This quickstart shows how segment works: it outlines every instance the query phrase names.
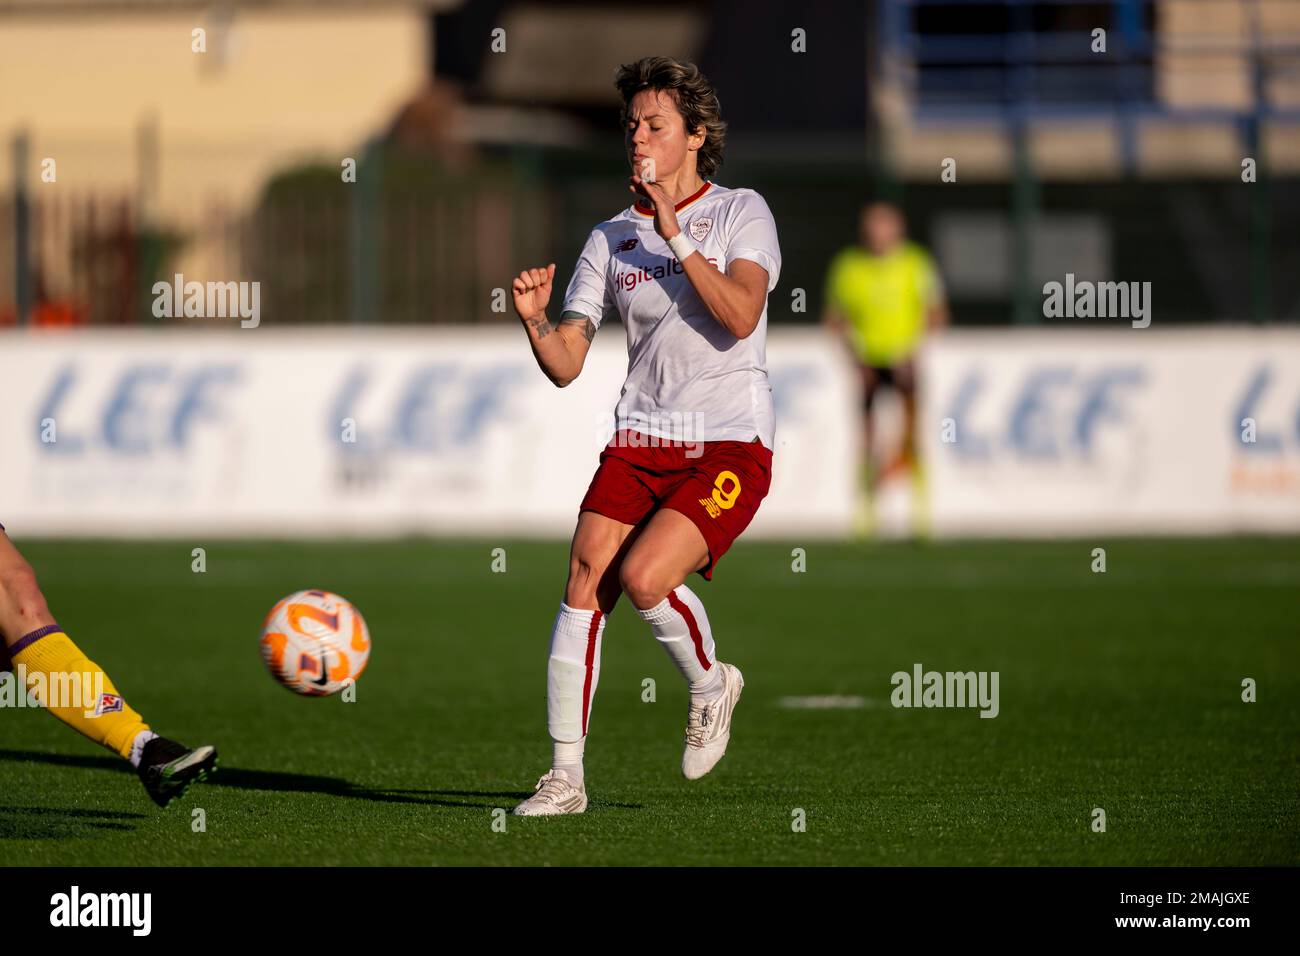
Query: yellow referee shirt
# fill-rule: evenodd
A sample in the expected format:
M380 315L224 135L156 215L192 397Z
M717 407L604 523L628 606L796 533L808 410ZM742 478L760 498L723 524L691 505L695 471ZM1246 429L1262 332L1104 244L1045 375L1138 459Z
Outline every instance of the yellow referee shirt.
M876 257L859 245L842 250L832 261L827 274L826 302L843 314L847 322L849 337L862 361L874 367L891 367L909 358L917 347L925 329L927 312L931 305L942 298L942 287L931 257L923 248L905 240L892 253Z

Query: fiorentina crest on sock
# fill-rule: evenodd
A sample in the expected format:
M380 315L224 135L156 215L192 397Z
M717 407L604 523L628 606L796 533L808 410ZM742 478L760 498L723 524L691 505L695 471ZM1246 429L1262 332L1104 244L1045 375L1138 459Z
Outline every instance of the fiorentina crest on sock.
M369 631L361 614L351 603L336 594L319 590L303 590L285 597L270 610L263 624L261 642L263 661L274 678L294 692L308 696L321 696L333 694L355 682L368 662L371 645Z
M93 711L93 716L102 716L105 714L122 712L124 708L124 699L119 695L103 692L98 695L98 699Z

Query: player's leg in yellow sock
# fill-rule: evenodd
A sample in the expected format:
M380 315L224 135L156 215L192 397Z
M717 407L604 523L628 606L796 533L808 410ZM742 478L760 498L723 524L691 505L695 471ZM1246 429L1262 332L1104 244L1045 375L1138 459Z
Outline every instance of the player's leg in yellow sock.
M15 675L25 684L29 692L56 717L90 739L129 759L138 737L143 744L149 728L138 713L128 706L102 668L87 658L54 621L31 568L2 530L0 530L0 632Z
M150 729L139 714L127 704L105 672L85 655L55 623L28 633L9 647L15 672L25 683L30 693L53 715L89 739L130 760L136 738Z

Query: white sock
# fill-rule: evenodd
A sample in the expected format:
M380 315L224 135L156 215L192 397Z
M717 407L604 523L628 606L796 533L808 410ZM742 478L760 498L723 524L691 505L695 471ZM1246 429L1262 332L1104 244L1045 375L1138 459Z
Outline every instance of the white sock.
M564 771L573 785L581 789L584 785L583 755L585 747L585 736L577 741L572 743L553 741L553 754L552 769Z
M129 761L133 767L138 768L142 759L144 746L151 740L156 738L160 735L150 730L146 730L138 733L134 739L129 757Z
M722 690L720 670L716 666L716 650L706 612L698 597L684 585L680 585L656 606L637 613L651 625L654 634L690 685L692 693L703 693L711 695Z
M576 609L562 602L554 624L548 666L547 708L549 733L555 744L555 769L563 769L579 787L582 782L582 758L592 701L598 684L603 633L607 618L601 611Z
M697 696L703 696L707 698L717 697L724 689L724 685L721 668L712 667L705 678L699 681L691 681L690 686L690 694Z

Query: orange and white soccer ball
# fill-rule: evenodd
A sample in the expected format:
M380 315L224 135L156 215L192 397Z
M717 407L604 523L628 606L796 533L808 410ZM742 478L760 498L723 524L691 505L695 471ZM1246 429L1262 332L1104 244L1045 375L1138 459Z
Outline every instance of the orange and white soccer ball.
M302 590L283 598L271 610L264 621L261 638L261 649L264 662L274 678L294 692L309 696L332 695L357 680L368 663L371 646L369 631L361 614L353 605L339 595L319 590Z

